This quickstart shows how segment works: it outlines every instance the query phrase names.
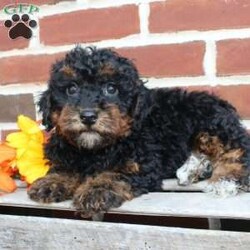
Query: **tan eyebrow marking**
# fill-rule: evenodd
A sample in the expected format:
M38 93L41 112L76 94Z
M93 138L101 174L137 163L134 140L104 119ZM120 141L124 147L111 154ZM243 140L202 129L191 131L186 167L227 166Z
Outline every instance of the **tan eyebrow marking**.
M76 75L75 71L69 66L68 65L64 65L60 70L62 72L66 75L70 77L72 77Z

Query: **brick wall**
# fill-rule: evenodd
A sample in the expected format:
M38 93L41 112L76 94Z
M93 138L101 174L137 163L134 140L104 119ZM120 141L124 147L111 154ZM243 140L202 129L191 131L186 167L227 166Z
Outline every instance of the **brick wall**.
M52 0L27 0L22 2L40 5L40 12L33 17L39 22L38 28L34 29L34 37L29 41L24 39L10 40L3 22L9 17L1 11L0 16L0 128L3 138L7 131L16 128L16 115L22 113L36 117L34 101L38 98L40 92L46 88L50 64L77 44L88 45L92 44L101 47L113 47L121 54L134 59L143 77L148 79L148 87L166 87L179 86L191 89L203 89L213 92L230 101L236 106L242 116L244 124L250 129L250 0L124 0L72 0L68 1ZM2 0L0 4L0 8L15 1Z

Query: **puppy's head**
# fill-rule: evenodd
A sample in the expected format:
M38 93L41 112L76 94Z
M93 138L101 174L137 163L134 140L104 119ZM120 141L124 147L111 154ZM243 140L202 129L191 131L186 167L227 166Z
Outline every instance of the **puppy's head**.
M43 124L49 129L55 127L59 134L68 140L68 142L79 148L91 149L104 147L114 142L118 139L129 135L133 121L133 115L142 82L139 78L138 73L133 63L127 59L120 56L111 50L107 49L85 48L77 47L66 55L64 59L54 64L52 70L49 82L48 89L43 93L39 103L40 110L43 115Z

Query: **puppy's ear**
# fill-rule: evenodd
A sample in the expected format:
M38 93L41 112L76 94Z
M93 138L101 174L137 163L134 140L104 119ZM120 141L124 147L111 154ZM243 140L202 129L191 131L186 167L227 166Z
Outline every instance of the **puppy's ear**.
M43 113L42 114L42 123L46 128L47 131L53 128L53 126L51 118L51 105L52 107L51 100L51 94L49 89L42 93L40 100L39 99L39 103L38 101L39 112Z
M150 93L145 87L143 84L141 84L138 89L139 90L135 98L134 106L133 108L133 112L134 126L138 128L139 129L143 121L147 116L150 113L152 105L152 101L151 98Z

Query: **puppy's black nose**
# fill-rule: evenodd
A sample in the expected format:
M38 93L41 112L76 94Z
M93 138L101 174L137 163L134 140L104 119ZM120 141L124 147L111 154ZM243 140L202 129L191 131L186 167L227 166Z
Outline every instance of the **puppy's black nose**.
M92 125L96 122L98 115L97 117L97 112L93 110L85 110L81 112L80 117L81 121L85 124L88 125Z

